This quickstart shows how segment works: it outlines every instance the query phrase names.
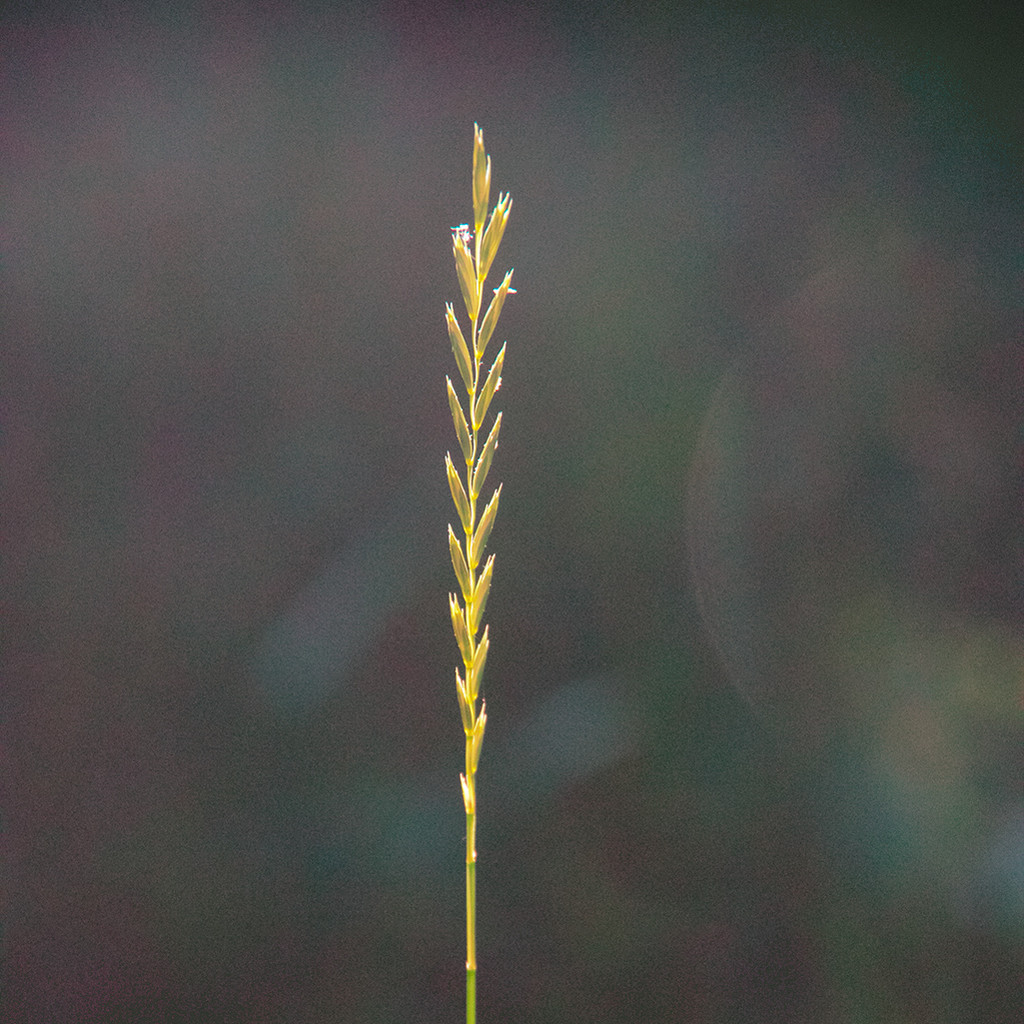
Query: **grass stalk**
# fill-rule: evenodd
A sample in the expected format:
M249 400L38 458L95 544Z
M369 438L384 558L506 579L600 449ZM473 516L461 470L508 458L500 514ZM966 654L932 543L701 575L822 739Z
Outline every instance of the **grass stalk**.
M482 131L475 124L472 167L473 225L462 224L452 228L453 258L470 328L467 342L451 303L446 304L446 322L453 353L464 389L465 406L450 378L446 377L448 401L465 469L460 474L449 452L445 460L448 481L462 536L448 525L449 550L461 597L448 594L453 630L462 660L462 670L456 669L456 689L465 737L465 772L460 776L466 817L466 1024L476 1024L476 777L487 718L485 702L480 699L482 678L489 648L489 630L482 620L493 574L494 554L481 564L496 514L501 490L500 484L480 511L478 504L498 443L501 420L499 411L488 429L484 429L493 396L499 388L505 353L504 343L485 375L483 360L507 295L511 294L512 269L508 271L480 317L485 282L504 233L512 203L510 196L502 194L488 216L492 162L485 152Z

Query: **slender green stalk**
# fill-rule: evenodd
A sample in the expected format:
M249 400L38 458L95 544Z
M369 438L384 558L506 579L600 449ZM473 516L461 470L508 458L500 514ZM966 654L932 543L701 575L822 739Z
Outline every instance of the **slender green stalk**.
M478 515L478 502L497 446L502 414L498 413L484 440L484 425L493 396L500 386L505 350L504 343L485 376L482 361L507 295L511 293L512 270L507 273L480 318L484 284L503 235L512 203L510 196L502 194L487 219L492 164L484 149L482 130L475 126L473 156L473 228L466 224L452 228L453 252L456 270L470 325L468 345L450 302L446 307L446 322L455 360L465 389L467 415L450 378L446 378L450 410L465 465L464 475L457 471L449 452L445 457L448 482L462 530L461 540L448 525L449 549L462 600L449 593L449 604L454 633L463 663L462 671L456 670L456 687L465 736L465 772L460 776L466 814L466 1024L476 1024L476 775L487 717L484 702L476 708L489 646L488 626L479 633L493 572L493 554L479 567L497 511L501 488L500 484Z

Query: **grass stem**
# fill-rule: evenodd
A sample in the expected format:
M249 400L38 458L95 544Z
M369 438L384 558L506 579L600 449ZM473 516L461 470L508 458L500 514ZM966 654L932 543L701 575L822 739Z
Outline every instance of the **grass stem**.
M501 194L488 219L491 161L485 152L482 131L474 125L472 184L473 196L473 227L465 223L452 228L453 257L470 327L468 343L450 302L446 307L446 323L456 364L465 389L465 406L450 378L446 378L449 406L465 467L461 475L448 452L445 461L449 486L462 531L461 540L449 523L448 530L450 556L461 595L448 594L453 630L462 659L462 671L456 670L456 687L465 737L465 772L460 776L466 815L466 1024L476 1024L476 776L487 718L485 702L479 704L482 678L489 647L489 628L481 623L493 573L494 555L481 564L496 514L501 491L500 484L478 515L478 501L498 445L502 413L497 414L485 435L485 423L492 400L500 385L505 353L504 344L485 375L483 360L507 295L513 294L511 269L494 292L481 319L480 312L485 281L505 230L512 203L510 196Z

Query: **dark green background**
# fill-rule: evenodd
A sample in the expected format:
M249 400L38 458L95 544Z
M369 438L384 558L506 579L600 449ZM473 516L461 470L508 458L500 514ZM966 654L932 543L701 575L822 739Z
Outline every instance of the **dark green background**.
M1020 328L1021 17L1010 6L860 5L442 5L399 1L381 4L32 7L7 14L0 30L0 109L3 115L2 418L1 1019L16 1024L457 1022L463 1001L462 748L447 600L445 451L455 445L442 382L453 369L442 309L458 297L448 227L469 219L472 122L483 126L498 188L515 198L496 270L515 265L517 294L506 303L502 442L490 476L506 483L494 532L487 734L479 782L480 1018L483 1023L1008 1024L1024 1018L1024 640L1024 364Z

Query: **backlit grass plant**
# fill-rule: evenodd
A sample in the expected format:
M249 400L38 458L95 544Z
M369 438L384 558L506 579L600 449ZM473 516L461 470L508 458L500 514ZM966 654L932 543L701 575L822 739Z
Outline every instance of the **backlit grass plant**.
M497 413L488 431L484 428L493 397L500 386L505 350L504 343L485 375L483 360L507 295L513 293L511 269L494 292L481 318L480 314L486 279L503 236L512 203L510 196L501 194L488 219L492 162L485 152L482 131L475 125L472 169L473 225L462 224L452 228L454 263L469 322L468 341L449 302L446 307L446 323L454 357L464 388L465 406L450 378L446 377L448 400L464 466L460 473L449 451L445 459L448 482L461 529L459 534L448 524L450 554L461 597L449 593L451 619L462 662L462 670L456 669L456 688L465 736L465 770L461 782L466 815L466 1024L476 1024L476 777L487 718L484 701L479 704L482 678L489 647L488 626L480 632L494 566L493 553L481 564L498 507L501 485L496 488L480 512L478 505L498 442L502 413Z

